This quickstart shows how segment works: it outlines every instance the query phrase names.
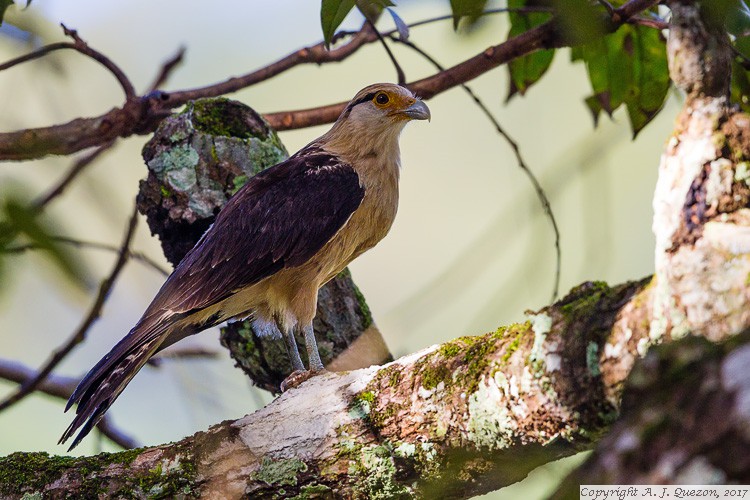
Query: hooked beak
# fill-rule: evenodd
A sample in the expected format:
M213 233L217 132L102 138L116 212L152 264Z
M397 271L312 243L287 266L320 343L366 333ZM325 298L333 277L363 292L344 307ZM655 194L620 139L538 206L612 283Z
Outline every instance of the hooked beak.
M431 116L430 110L424 102L418 99L414 103L402 111L402 113L411 119L422 120L430 120Z

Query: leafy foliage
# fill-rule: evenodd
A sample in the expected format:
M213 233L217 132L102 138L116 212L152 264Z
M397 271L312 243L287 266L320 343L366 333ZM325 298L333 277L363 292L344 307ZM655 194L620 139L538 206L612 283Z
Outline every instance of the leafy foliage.
M2 24L5 11L10 5L14 4L14 0L0 0L0 27ZM32 1L33 0L27 0L26 3L25 7L27 7L31 5Z
M717 26L722 26L731 34L737 36L742 36L750 34L750 9L748 9L747 0L712 0L710 1L701 3L702 14L707 21Z
M572 49L572 61L582 60L586 63L590 81L594 94L585 100L596 121L603 110L610 115L623 104L626 106L634 136L656 115L661 108L665 99L670 85L665 44L659 32L653 29L637 25L624 25L614 33Z
M390 0L322 0L321 5L321 24L326 46L330 45L337 29L352 9L356 5L365 17L372 20L384 9L388 9L392 16L400 35L405 38L408 38L408 27L394 11L388 8L396 5Z
M330 45L336 30L355 5L355 0L322 0L321 9L321 23L325 44Z
M41 250L48 254L59 269L74 283L80 286L86 286L85 274L79 261L62 247L51 234L50 228L39 219L38 213L18 200L10 197L3 205L0 210L0 278L4 273L4 255L16 251L22 245ZM5 282L1 278L0 282Z
M457 29L461 20L466 17L471 24L478 19L483 13L487 0L450 0L450 4L453 16L453 23L454 29Z
M537 82L549 68L554 55L554 49L547 49L538 51L513 60L508 64L510 87L507 98L509 99L517 93L524 95L530 86ZM518 12L510 10L509 15L511 26L508 34L508 38L514 37L548 21L552 17L550 12ZM549 6L549 2L544 0L508 0L508 9L516 9L527 7L544 7Z
M14 3L13 0L0 0L0 25L2 25L3 18L5 11L8 7Z
M602 6L597 6L593 9L590 1L586 0L553 0L552 3L563 34L569 45L576 45L591 42L600 38L604 35L604 18L601 14L604 10Z

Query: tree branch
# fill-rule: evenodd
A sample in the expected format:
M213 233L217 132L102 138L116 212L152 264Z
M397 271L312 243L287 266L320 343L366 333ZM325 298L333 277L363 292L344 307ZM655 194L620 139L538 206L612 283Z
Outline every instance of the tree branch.
M67 401L80 380L73 378L50 374L37 386L36 391ZM37 378L37 372L15 361L0 359L0 378L23 385ZM116 444L125 449L131 449L139 446L135 440L114 426L111 422L109 416L105 415L102 420L97 423L96 428L106 437Z
M175 108L198 98L224 95L269 79L300 64L311 63L321 64L343 60L364 45L378 40L378 36L367 24L349 42L340 48L327 51L322 43L301 49L272 64L251 73L201 88L172 92L150 92L143 96L130 99L120 108L115 108L100 116L92 118L79 118L65 124L0 134L0 160L19 160L37 158L50 154L69 154L122 137L152 132L160 121ZM466 82L513 59L541 49L562 47L567 42L557 27L557 19L553 20L493 47L453 67L408 85L413 91L426 99ZM301 128L333 122L341 112L345 102L303 110L272 113L264 116L275 130L282 130ZM616 19L610 19L608 28L611 32L637 14L657 4L659 0L632 0L616 10Z
M113 454L72 460L49 476L30 472L21 485L8 480L0 485L0 493L17 498L27 493L82 495L95 482L97 491L116 496L127 488L137 498L158 487L167 497L178 490L196 496L212 495L224 498L268 498L282 487L288 495L316 492L343 497L376 493L425 497L464 498L516 482L540 464L586 449L608 428L617 413L622 384L637 356L638 341L648 337L650 287L647 279L610 288L600 283L585 283L559 302L528 316L528 320L479 337L464 337L405 357L387 365L318 376L283 394L267 407L235 422L225 422L181 441L128 454ZM0 460L0 478L9 477L2 473L40 455L15 454Z
M750 394L750 377L746 368L750 362L750 330L729 341L715 344L703 338L695 337L657 347L649 352L635 367L624 392L622 416L587 461L566 479L552 498L571 498L578 495L580 484L746 484L750 478L750 461L746 452L750 444L750 436L747 432L750 419L746 403Z
M72 350L76 346L85 340L88 331L99 317L104 304L119 275L128 259L129 247L136 228L138 212L134 206L115 264L109 275L102 281L96 298L83 322L63 345L57 349L38 372L35 377L24 382L18 390L0 403L0 411L4 410L21 400L36 390L39 386L52 372L55 368Z

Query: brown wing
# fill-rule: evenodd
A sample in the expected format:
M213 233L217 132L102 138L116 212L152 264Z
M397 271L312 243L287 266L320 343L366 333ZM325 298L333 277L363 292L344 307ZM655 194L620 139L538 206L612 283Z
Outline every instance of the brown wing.
M175 320L194 311L216 303L245 287L253 284L285 267L296 267L312 257L346 222L362 201L364 194L358 176L351 166L320 150L308 148L289 159L255 176L229 201L212 226L180 263L165 283L140 321L83 379L69 400L65 411L77 402L76 417L60 439L62 443L81 428L70 449L76 446L102 416L147 360L162 347ZM182 334L196 333L209 325L187 326L191 331Z
M258 282L283 268L301 265L321 249L346 222L362 201L365 189L359 185L359 177L352 167L331 154L315 149L308 148L289 159L255 176L226 204L211 227L180 263L158 293L149 309L149 313L165 310L186 313L217 303L243 288Z

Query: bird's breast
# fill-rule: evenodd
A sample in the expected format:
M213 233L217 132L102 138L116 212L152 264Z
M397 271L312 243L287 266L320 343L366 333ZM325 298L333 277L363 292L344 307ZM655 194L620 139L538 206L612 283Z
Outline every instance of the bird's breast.
M387 235L395 219L398 206L398 163L385 167L381 165L379 169L374 168L360 173L360 182L365 191L362 203L342 227L314 258L320 268L319 275L321 285L337 274L355 258L374 246Z

